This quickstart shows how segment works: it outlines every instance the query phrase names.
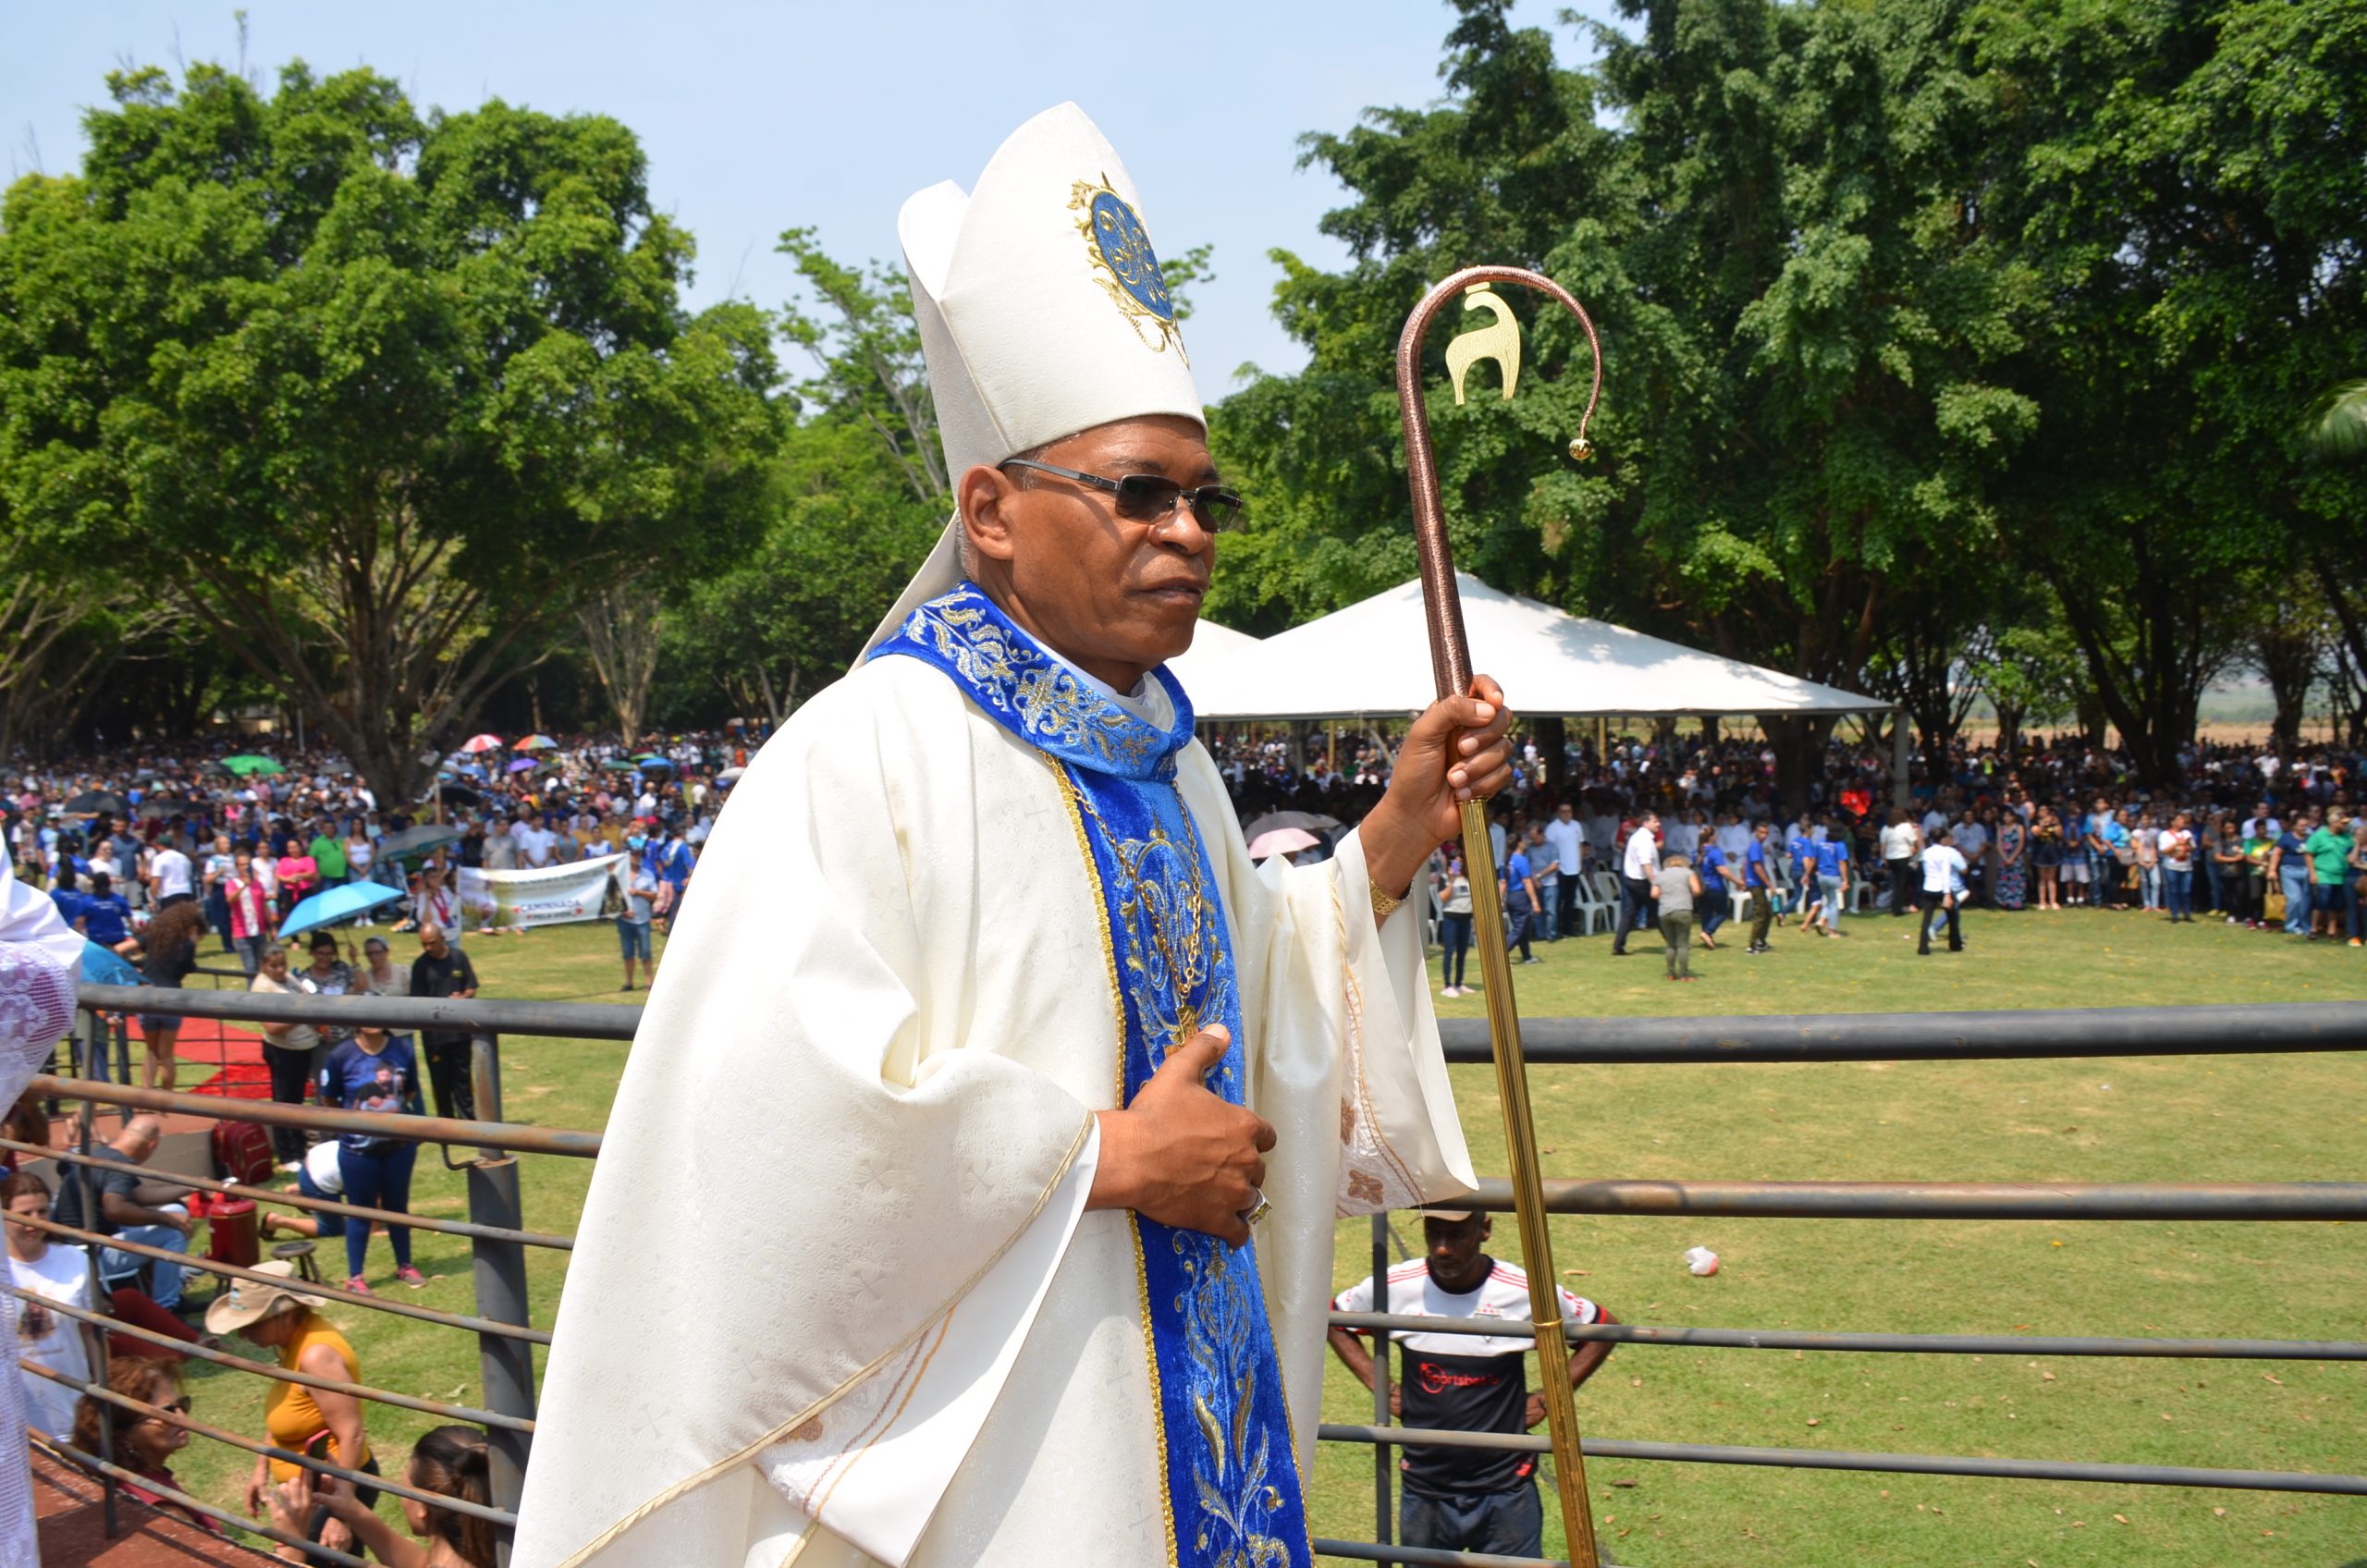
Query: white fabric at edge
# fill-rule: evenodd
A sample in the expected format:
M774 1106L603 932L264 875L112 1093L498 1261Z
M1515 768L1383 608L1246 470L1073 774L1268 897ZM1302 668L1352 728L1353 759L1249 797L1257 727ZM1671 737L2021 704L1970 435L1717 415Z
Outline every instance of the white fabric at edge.
M823 1498L809 1517L874 1558L901 1567L907 1560L1009 1376L1086 1204L1098 1164L1098 1123L1050 1202L978 1285L948 1315L942 1335L923 1360L905 1402L868 1447L817 1461L808 1446L791 1440L767 1451L758 1461L776 1488L791 1497Z
M84 939L66 925L54 902L40 889L9 876L0 893L0 1105L12 1105L71 1025ZM32 1510L22 1381L25 1375L11 1367L0 1380L0 1568L39 1568L40 1556ZM15 1343L17 1305L10 1297L8 1307L0 1317L0 1331Z

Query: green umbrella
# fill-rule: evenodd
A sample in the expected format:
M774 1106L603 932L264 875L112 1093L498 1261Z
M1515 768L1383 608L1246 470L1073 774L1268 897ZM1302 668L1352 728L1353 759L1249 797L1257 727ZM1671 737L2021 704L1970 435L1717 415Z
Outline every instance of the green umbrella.
M232 773L242 776L283 774L286 770L283 766L268 757L255 754L244 754L224 759L222 766Z

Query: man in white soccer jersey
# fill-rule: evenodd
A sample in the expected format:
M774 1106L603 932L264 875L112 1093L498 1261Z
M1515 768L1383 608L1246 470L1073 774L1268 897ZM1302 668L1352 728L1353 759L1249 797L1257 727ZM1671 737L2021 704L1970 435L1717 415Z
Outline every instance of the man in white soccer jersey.
M1536 1453L1456 1447L1411 1447L1401 1461L1400 1543L1407 1545L1512 1555L1541 1556L1542 1504L1535 1483ZM1391 1338L1403 1347L1402 1380L1392 1390L1391 1409L1405 1427L1516 1434L1545 1421L1544 1395L1528 1390L1526 1372L1532 1341L1527 1336L1391 1330ZM1525 1269L1486 1254L1492 1223L1488 1216L1462 1209L1424 1209L1425 1256L1396 1265L1389 1273L1386 1305L1377 1308L1374 1280L1368 1277L1334 1298L1335 1310L1453 1318L1502 1318L1522 1327L1529 1322L1529 1287ZM1370 1389L1375 1371L1363 1331L1333 1327L1328 1339L1343 1363ZM1606 1341L1576 1345L1569 1361L1574 1390L1595 1372L1613 1348ZM1564 1319L1583 1326L1618 1321L1593 1302L1561 1291Z

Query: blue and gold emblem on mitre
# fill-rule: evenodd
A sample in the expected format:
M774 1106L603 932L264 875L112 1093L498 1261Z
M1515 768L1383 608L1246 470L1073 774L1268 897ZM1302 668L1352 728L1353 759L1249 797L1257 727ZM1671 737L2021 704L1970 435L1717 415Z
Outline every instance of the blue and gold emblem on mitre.
M1070 209L1082 214L1079 225L1098 283L1147 347L1161 352L1171 344L1188 364L1173 304L1147 233L1133 207L1114 190L1105 174L1099 183L1080 180L1073 185Z

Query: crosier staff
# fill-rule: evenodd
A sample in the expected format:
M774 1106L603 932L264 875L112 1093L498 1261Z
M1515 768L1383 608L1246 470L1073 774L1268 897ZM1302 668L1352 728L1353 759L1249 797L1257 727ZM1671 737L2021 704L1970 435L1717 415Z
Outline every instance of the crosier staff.
M1578 317L1593 353L1593 386L1570 454L1580 460L1590 455L1585 434L1600 398L1601 374L1600 341L1586 311L1565 288L1535 272L1506 266L1478 266L1456 272L1431 288L1408 318L1398 343L1396 371L1429 635L1438 697L1466 694L1473 687L1471 659L1443 516L1429 423L1421 390L1422 343L1434 319L1449 300L1466 291L1466 310L1488 310L1494 323L1460 336L1448 346L1447 360L1458 403L1464 400L1466 373L1479 359L1495 359L1503 375L1503 398L1513 397L1520 366L1517 324L1488 285L1511 282L1548 294ZM1576 1568L1599 1568L1576 1420L1527 1084L1501 905L1482 897L1473 903L1494 1063L1504 1116L1516 1219L1528 1276L1533 1325L1569 1560ZM1483 801L1461 802L1462 838L1475 886L1491 886L1496 869Z

